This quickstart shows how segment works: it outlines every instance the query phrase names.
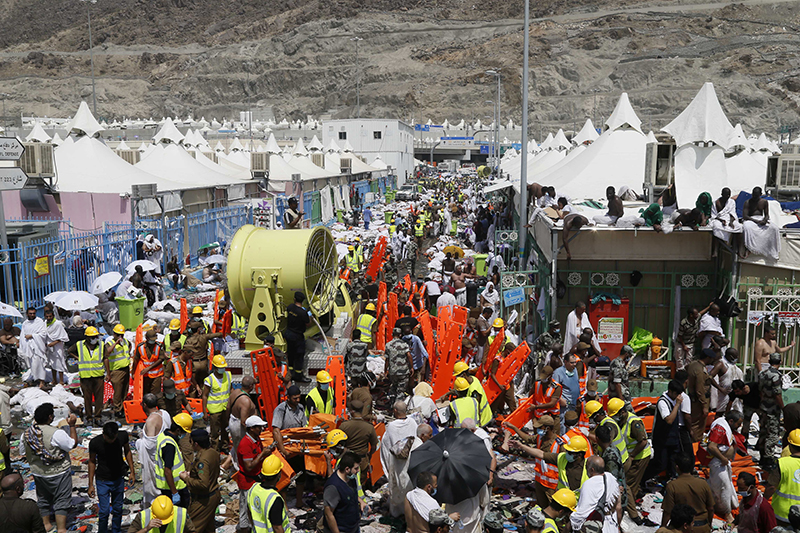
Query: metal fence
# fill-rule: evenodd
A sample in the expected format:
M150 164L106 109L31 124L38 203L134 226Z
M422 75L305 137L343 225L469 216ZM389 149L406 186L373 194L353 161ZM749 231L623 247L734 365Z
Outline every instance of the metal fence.
M189 252L190 262L192 266L198 265L198 251L201 246L215 242L219 242L221 250L225 249L237 230L242 226L253 222L253 212L249 207L243 206L227 207L207 210L203 212L189 215L187 219L189 242Z
M737 318L744 322L745 334L744 351L742 361L744 369L750 369L754 362L754 346L756 341L764 336L764 330L769 326L776 329L776 340L779 347L790 346L792 342L800 342L800 295L796 288L785 288L777 294L764 294L757 290L749 290L747 297L746 314ZM800 353L797 348L792 348L783 355L781 371L790 379L795 387L800 381Z

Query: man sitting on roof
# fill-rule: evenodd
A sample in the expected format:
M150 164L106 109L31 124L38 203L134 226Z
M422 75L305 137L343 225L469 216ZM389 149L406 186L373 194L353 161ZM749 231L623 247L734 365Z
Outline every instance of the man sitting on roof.
M750 252L777 260L780 254L781 243L780 238L780 228L769 220L769 206L767 200L761 197L762 191L760 187L755 187L752 192L752 197L745 202L743 209L743 223L745 247Z
M598 215L593 218L595 224L614 225L620 217L624 215L622 199L616 195L616 191L613 186L609 186L606 191L606 195L608 202L608 212L604 215Z

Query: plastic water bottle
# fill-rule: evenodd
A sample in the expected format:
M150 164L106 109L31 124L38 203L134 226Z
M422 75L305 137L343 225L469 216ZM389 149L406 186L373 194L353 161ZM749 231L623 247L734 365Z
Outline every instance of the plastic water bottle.
M457 520L454 525L458 528L456 529L463 530L465 526L465 525L461 519Z

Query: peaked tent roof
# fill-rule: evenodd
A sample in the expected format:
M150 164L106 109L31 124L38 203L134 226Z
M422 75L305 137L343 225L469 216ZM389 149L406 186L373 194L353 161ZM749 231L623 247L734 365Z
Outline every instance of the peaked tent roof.
M44 130L40 122L36 122L31 132L26 136L25 140L29 142L33 141L36 142L45 143L51 140L51 138Z
M117 151L126 150L130 150L129 146L128 146L124 140L123 140L117 145L116 149Z
M302 137L299 137L292 151L292 155L308 156L309 152L306 148Z
M163 125L154 137L154 143L160 143L169 142L177 144L184 140L185 136L178 130L171 118L167 118L164 122Z
M325 149L325 151L329 153L332 152L338 153L341 152L341 149L334 139L331 139L328 145Z
M143 157L135 166L154 175L166 178L195 187L215 187L243 183L243 180L236 179L208 168L199 162L186 151L183 147L173 143L165 144L161 143Z
M281 153L281 149L276 140L274 133L270 133L266 146L265 151L273 154L277 154Z
M244 147L238 137L235 137L233 141L229 147L229 152L238 151L244 151Z
M738 147L741 147L745 150L751 150L751 144L744 133L741 124L736 124L732 133L731 137L728 142L728 148L731 149Z
M774 150L772 144L767 137L765 133L762 132L758 138L754 144L753 142L752 148L754 151L758 151L773 152Z
M316 135L314 135L308 146L308 150L312 152L318 151L322 151L324 147Z
M69 123L67 127L68 132L78 132L93 137L104 129L97 121L89 109L88 104L84 101L82 101L77 112L73 118Z
M691 143L704 142L712 142L724 149L728 148L734 129L723 111L716 94L714 87L711 82L706 82L692 101L681 114L661 130L671 134L675 140L678 148Z
M566 150L571 149L572 145L568 139L563 131L563 129L559 129L553 141L552 147L555 149L562 149Z
M595 141L599 136L591 120L592 119L587 119L580 131L576 134L572 141L578 145Z
M548 133L547 137L546 137L545 141L543 141L539 147L542 150L547 150L551 149L553 144L554 138L552 134L553 133Z
M647 140L648 144L653 143L657 143L658 141L653 131L652 130L648 132L647 136Z
M59 135L57 131L51 140L51 144L52 144L57 147L64 143L64 142Z
M606 121L605 124L609 130L616 130L627 126L628 127L635 130L644 135L641 129L641 121L633 109L627 93L623 92L620 97L613 112Z

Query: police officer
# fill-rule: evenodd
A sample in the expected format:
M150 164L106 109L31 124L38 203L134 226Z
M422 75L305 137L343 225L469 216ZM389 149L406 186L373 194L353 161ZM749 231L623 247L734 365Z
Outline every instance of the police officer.
M130 356L131 348L130 344L124 337L125 329L122 324L118 324L113 327L113 338L106 343L105 354L107 368L106 373L110 376L110 380L114 391L113 398L114 417L121 418L124 416L123 407L123 403L127 396L130 380Z
M215 355L212 362L214 370L213 374L209 374L204 381L202 398L205 421L210 424L210 435L212 446L220 451L227 447L228 437L227 431L228 419L227 407L231 390L232 378L230 372L226 370L227 364L223 355Z
M418 254L418 251L421 246L422 237L417 235L416 239L411 238L411 229L407 231L409 237L405 247L406 257L406 268L407 272L412 278L415 277L415 266ZM421 224L418 220L418 225Z
M179 477L187 484L191 497L191 503L188 509L188 513L194 524L197 533L211 533L215 531L215 519L216 509L221 500L218 479L220 470L219 453L210 447L210 440L208 432L203 429L196 429L191 432L191 442L195 457L190 472L182 472Z
M756 449L761 451L761 458L776 457L776 448L780 447L781 436L782 432L780 422L781 416L784 406L782 394L782 375L779 369L781 364L781 354L776 352L769 355L769 367L759 373L758 380L761 399L760 409L763 415L760 419L760 434Z
M155 466L155 484L162 494L169 497L174 505L179 505L184 508L188 508L190 496L185 483L180 477L180 473L184 472L186 468L178 441L185 434L185 430L181 423L185 425L191 429L191 417L189 417L188 425L185 421L173 420L171 428L158 435L156 441Z
M255 533L291 533L290 525L284 500L275 488L280 476L283 463L277 455L270 455L263 461L259 481L251 487L247 500Z
M393 338L385 345L385 353L390 384L388 395L391 403L397 400L405 399L408 395L409 384L413 367L413 362L408 343L402 339L402 329L395 327L392 331Z

